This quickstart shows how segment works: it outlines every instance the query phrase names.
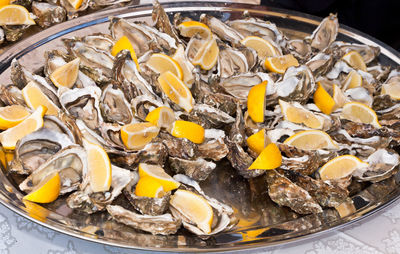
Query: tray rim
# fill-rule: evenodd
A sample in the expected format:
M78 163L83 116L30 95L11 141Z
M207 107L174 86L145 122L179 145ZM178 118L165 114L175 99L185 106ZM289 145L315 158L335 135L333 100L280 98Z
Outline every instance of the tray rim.
M351 215L352 219L328 228L305 234L295 235L286 239L282 239L272 242L267 242L263 241L249 244L228 246L221 247L217 246L207 246L206 248L194 247L177 247L173 248L167 247L145 247L122 244L112 239L96 238L96 235L91 235L71 227L61 226L63 224L55 223L54 225L47 222L43 222L29 215L26 210L21 209L17 204L9 202L11 200L1 192L0 195L0 203L15 213L40 225L64 234L80 239L102 244L121 248L152 251L164 251L185 252L189 251L202 252L218 252L249 249L256 250L262 248L269 248L278 246L283 247L290 244L298 243L330 233L339 229L343 229L355 223L377 215L400 199L400 187L395 189L394 193L390 193L386 195L383 203L381 202L374 207L367 207L366 211L362 210L355 214ZM65 34L93 25L107 22L109 14L112 13L117 17L132 17L133 11L137 15L151 14L152 4L144 5L132 5L116 8L112 7L53 26L34 35L25 39L9 48L0 55L0 74L9 67L12 59L19 58L38 47L48 42ZM208 1L195 2L193 1L185 1L183 2L163 2L161 5L165 8L166 12L173 11L180 11L182 7L185 7L185 11L241 11L248 10L252 13L284 17L317 25L323 18L300 12L272 7L255 5L240 3L228 3ZM354 38L363 43L381 48L381 53L400 65L400 53L386 44L356 29L340 24L338 32ZM4 169L1 178L5 178ZM120 10L122 13L116 15ZM64 30L59 29L68 27Z

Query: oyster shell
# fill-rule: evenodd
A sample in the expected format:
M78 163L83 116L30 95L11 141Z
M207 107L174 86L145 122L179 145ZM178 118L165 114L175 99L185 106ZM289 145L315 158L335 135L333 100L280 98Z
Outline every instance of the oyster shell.
M278 204L282 206L287 206L296 212L300 214L321 213L322 209L320 205L315 201L307 191L295 184L283 175L279 173L275 170L268 170L265 177L268 184L268 193L271 199Z
M343 189L337 186L331 185L321 180L316 180L308 176L305 176L301 174L297 173L293 171L285 171L284 174L285 176L297 185L307 191L313 199L319 203L323 207L336 207L348 200L349 192L345 189Z
M173 217L168 213L161 215L156 216L146 215L141 215L135 212L126 209L120 206L114 205L108 205L106 208L108 212L113 218L115 220L123 224L133 227L133 228L142 230L153 234L153 235L157 234L166 235L173 234L177 232L181 225L181 220Z
M177 174L182 174L182 173L188 176L197 181L202 181L206 179L212 171L216 168L216 164L214 162L208 161L202 158L198 158L194 160L189 160L173 157L169 157L168 160L171 169Z

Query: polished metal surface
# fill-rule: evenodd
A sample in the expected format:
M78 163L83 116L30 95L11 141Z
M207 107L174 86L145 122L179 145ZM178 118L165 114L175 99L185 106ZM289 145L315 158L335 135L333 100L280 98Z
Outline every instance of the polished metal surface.
M331 210L325 210L322 214L299 217L288 209L279 207L272 202L267 195L264 182L259 179L248 181L235 174L227 163L221 163L215 171L202 185L207 194L233 206L242 220L241 226L233 231L217 235L207 240L202 240L182 230L175 236L155 236L134 230L111 221L106 214L86 215L69 209L62 198L49 205L25 204L21 201L24 194L18 190L17 185L20 179L10 177L5 168L0 175L0 202L13 211L40 224L57 231L83 239L121 247L151 250L178 251L217 251L252 248L282 244L300 240L344 227L379 211L392 203L400 197L399 175L379 183L371 184L359 193L352 197L356 208L356 212L344 218L340 218ZM83 35L98 32L108 32L108 16L115 16L133 20L151 21L152 6L130 6L122 8L106 10L57 25L24 40L0 55L0 84L9 84L10 65L12 58L18 58L22 65L33 71L44 63L43 53L47 50L62 46L61 38ZM224 20L239 18L246 9L250 15L275 22L289 37L301 37L312 32L321 19L294 12L250 5L197 2L164 4L165 11L172 16L176 12L181 12L183 16L189 16L197 20L201 13L208 13ZM364 43L381 47L380 61L384 64L395 66L400 65L400 56L397 52L381 42L350 28L340 26L338 40Z

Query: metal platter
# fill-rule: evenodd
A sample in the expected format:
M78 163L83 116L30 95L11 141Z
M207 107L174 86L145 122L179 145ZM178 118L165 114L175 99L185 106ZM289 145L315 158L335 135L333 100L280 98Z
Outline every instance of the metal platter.
M34 204L26 205L21 201L24 194L18 190L17 183L21 180L11 176L4 167L0 173L0 203L22 216L51 229L79 238L104 244L127 248L163 251L221 251L278 245L300 240L344 227L375 213L391 204L400 197L399 174L381 182L368 185L360 192L352 196L356 210L354 213L342 218L327 210L320 214L303 216L295 216L288 209L279 207L270 200L265 192L264 184L256 179L248 181L237 175L228 164L221 163L201 186L207 194L233 206L243 223L235 231L219 234L205 241L182 230L171 236L156 236L141 232L114 222L104 213L89 215L75 212L68 207L62 198L50 204L41 206ZM17 58L28 70L33 71L44 63L44 51L62 46L61 38L77 36L98 32L108 32L108 16L116 16L131 20L151 21L152 6L127 6L120 8L108 9L54 26L26 39L10 48L0 56L0 84L10 84L10 66L12 58ZM276 24L290 38L303 37L313 31L322 19L300 13L253 5L201 2L166 3L163 8L172 16L176 11L197 20L201 13L206 13L224 20L240 18L245 10L252 16L268 20ZM340 25L338 40L361 43L380 47L381 53L379 61L384 65L399 66L400 56L395 50L371 37L353 29ZM3 151L1 159L7 159Z

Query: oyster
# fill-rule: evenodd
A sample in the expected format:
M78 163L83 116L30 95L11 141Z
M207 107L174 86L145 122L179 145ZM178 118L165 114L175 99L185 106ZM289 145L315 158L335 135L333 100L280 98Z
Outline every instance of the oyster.
M102 192L94 192L91 190L90 185L81 185L80 190L73 193L67 198L67 205L71 208L80 210L90 214L96 212L100 211L105 209L107 205L111 204L113 200L119 196L124 188L128 185L134 176L132 172L126 169L122 168L112 165L112 179L111 184L110 191ZM84 180L85 183L89 180Z
M330 14L329 16L323 19L319 26L315 29L313 33L310 37L311 43L311 47L320 51L324 50L325 48L329 47L332 42L335 41L338 32L338 28L339 26L337 16L334 14Z
M100 100L100 108L103 114L104 119L109 122L119 123L123 125L132 122L133 118L133 114L131 110L130 105L126 100L124 93L118 87L113 84L109 84L103 89L102 94Z
M72 145L62 149L50 157L46 162L42 164L18 186L22 191L29 192L45 177L50 174L56 172L60 173L61 185L60 195L76 190L80 186L85 186L88 184L87 180L83 180L88 177L86 151L81 147L76 145Z
M100 111L99 98L100 100L101 90L97 87L87 87L85 88L75 88L67 91L63 93L60 97L60 101L64 109L71 115L75 118L81 119L90 129L95 130L99 127L101 122L103 122L102 116Z
M158 234L165 235L173 234L177 232L181 225L181 220L173 217L168 213L161 215L156 216L146 215L141 215L135 212L116 205L107 205L107 210L113 218L115 220L121 223L132 227L138 229L154 234Z
M138 173L133 171L134 177L131 181L125 188L123 192L126 198L128 199L132 206L142 214L154 216L161 215L167 211L170 198L170 192L166 193L164 196L157 198L158 197L153 198L135 195L135 187L139 179Z
M244 37L236 30L227 25L217 18L210 16L206 14L202 14L200 17L200 21L204 23L210 28L212 32L218 36L219 38L232 44L232 46L237 46L241 45L240 42Z
M368 162L369 166L355 171L353 174L358 179L362 181L367 181L376 182L384 180L390 177L399 171L399 167L398 166L400 162L399 160L399 156L396 152L392 151L388 151L384 149L378 149L368 157L366 161Z
M65 21L66 17L66 13L65 9L59 6L48 3L39 2L33 1L32 4L32 11L38 18L37 22L42 28L48 27L61 22Z
M184 175L179 174L174 176L174 179L182 183L185 188L196 192L197 194L202 196L209 204L212 208L214 214L211 227L211 232L206 233L195 224L190 218L186 217L184 212L180 206L176 206L174 200L174 195L171 196L170 205L170 210L173 216L177 218L182 220L182 223L185 228L197 235L204 236L217 234L217 233L228 230L232 228L236 225L238 221L234 215L232 208L220 202L213 198L211 198L204 194L197 182L188 177Z
M10 166L10 171L15 172L19 174L30 174L40 167L44 163L52 156L60 150L74 144L71 140L68 135L46 128L42 128L22 138L17 144L15 150L15 157Z

